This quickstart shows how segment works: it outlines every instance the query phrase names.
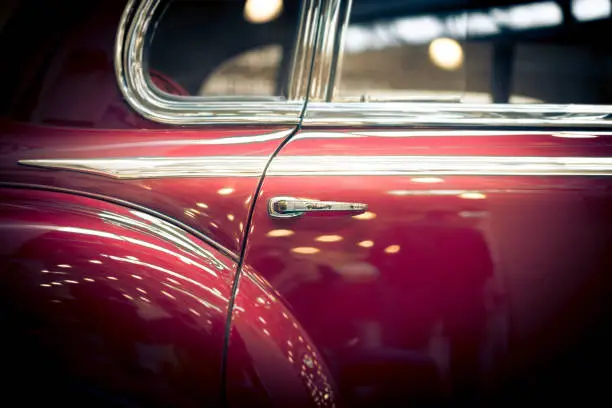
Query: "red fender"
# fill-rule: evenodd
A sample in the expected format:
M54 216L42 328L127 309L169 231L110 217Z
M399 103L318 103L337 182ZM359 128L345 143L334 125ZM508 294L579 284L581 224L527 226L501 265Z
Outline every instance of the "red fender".
M224 397L229 406L327 407L338 406L338 396L322 355L278 294L259 274L247 267L243 272L234 306L228 347L225 390L222 365L228 307L237 264L223 254L165 221L145 213L95 199L53 191L2 188L0 207L0 304L3 312L0 341L5 356L3 367L9 375L3 389L25 403L34 403L43 394L47 403L89 406L122 406L185 407L220 406ZM23 384L31 384L36 393L23 393Z
M77 406L151 406L195 407L219 405L221 394L221 370L227 311L236 265L221 253L166 222L147 214L95 199L57 192L14 189L0 189L0 301L2 313L2 334L0 342L4 354L5 390L27 405L42 396L50 405Z

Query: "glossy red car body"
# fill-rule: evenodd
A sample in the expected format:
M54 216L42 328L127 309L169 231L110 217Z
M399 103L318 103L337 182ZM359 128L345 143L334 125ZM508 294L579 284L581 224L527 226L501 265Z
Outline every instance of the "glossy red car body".
M2 68L15 78L0 126L0 295L4 316L2 348L8 355L9 392L27 403L42 395L57 403L103 406L362 406L501 405L574 401L586 405L606 396L606 376L598 371L609 369L609 311L612 223L612 173L592 167L612 156L610 133L596 127L549 127L375 125L348 123L340 126L308 122L308 107L297 123L179 127L147 120L128 104L117 87L113 63L116 29L124 3L93 2L64 11L48 8L35 15L53 37L34 48L10 48L19 64ZM93 160L103 168L105 160L138 158L195 159L205 162L236 160L235 174L179 175L126 178L19 163L28 160ZM368 204L368 211L358 214L310 214L286 219L270 217L268 200L279 196ZM373 171L369 163L457 157L457 173L439 174L429 169ZM588 171L541 170L520 173L521 163L534 163L538 158L581 159ZM495 172L469 166L498 158L515 158L516 169ZM171 79L158 72L153 79L171 94L185 93ZM252 159L258 174L240 174L240 165ZM32 396L12 391L25 384L33 388ZM332 159L329 172L316 166Z

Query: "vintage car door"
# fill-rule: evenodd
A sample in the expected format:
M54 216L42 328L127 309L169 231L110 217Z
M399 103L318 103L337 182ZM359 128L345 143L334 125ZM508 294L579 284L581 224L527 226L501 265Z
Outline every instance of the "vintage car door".
M251 403L287 405L277 389L288 390L293 405L314 403L300 370L283 359L271 372L262 369L283 339L276 335L273 341L261 331L249 332L248 321L238 341L259 359L244 359L233 382L224 383L228 312L235 293L235 280L254 194L269 158L287 137L296 131L304 108L320 1L280 2L262 12L255 1L54 1L44 2L24 0L2 4L0 24L0 115L0 295L5 316L1 346L10 356L4 368L11 375L6 387L24 402L44 395L47 404L98 406L223 406L226 388L241 397L242 383L259 385L247 397ZM261 287L244 280L240 297L259 297ZM23 393L23 384L33 384L39 392ZM278 304L269 313L290 313ZM301 330L290 325L287 333L301 335Z
M496 5L460 8L468 2L374 2L354 0L352 22L339 30L337 42L344 36L344 60L340 69L325 48L318 53L319 66L337 68L336 83L329 74L313 89L302 126L270 163L257 196L242 274L262 278L277 292L273 301L284 300L321 354L308 349L300 336L285 343L285 357L306 372L327 361L345 402L352 406L522 405L537 402L555 404L570 400L596 404L599 398L609 399L603 373L609 369L609 333L612 214L612 134L609 130L612 98L608 88L592 87L593 80L609 83L612 72L594 64L610 51L593 38L602 26L610 30L609 8L586 15L581 7L568 12L553 3ZM455 21L474 22L471 36L457 34ZM260 327L275 336L275 325L262 319ZM576 52L592 64L573 63ZM467 101L443 103L456 94ZM566 30L577 30L570 45ZM471 87L464 92L465 76ZM399 100L389 102L387 92Z

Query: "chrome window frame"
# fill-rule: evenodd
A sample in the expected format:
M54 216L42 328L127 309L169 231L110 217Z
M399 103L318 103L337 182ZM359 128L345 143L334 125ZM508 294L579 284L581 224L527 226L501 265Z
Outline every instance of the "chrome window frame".
M175 125L237 124L242 125L272 124L279 125L298 125L307 99L307 91L317 42L323 0L304 0L302 7L293 60L291 65L287 99L272 97L199 97L195 96L185 97L170 95L152 87L145 69L145 57L146 35L152 27L152 20L161 0L129 0L122 14L118 28L115 45L114 65L119 88L125 99L134 110L144 117L154 122Z
M302 124L306 126L333 127L351 126L378 127L421 126L443 127L452 126L535 127L576 127L607 128L612 127L612 105L548 104L476 104L425 102L396 102L390 101L334 102L335 75L328 75L340 68L342 54L335 60L330 60L328 47L318 46L315 61L325 61L330 67L326 70L318 70L316 62L313 69L312 88ZM333 25L331 20L343 22L336 29L325 32L325 44L339 44L335 47L340 53L344 52L342 44L348 23L352 0L338 0L350 3L345 9L345 15L338 17L328 10L321 14L321 27ZM324 91L316 92L317 88Z

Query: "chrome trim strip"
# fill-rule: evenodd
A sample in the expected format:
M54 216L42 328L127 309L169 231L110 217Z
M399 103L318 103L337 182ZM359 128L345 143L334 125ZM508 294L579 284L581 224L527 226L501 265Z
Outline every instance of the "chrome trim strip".
M413 130L409 128L402 130L384 129L370 130L372 129L347 131L337 130L316 130L316 131L305 129L293 136L290 143L305 139L353 139L369 137L384 138L404 138L427 137L431 138L446 137L507 137L530 136L536 135L546 137L551 137L571 139L588 139L612 136L612 132L608 131L562 131L552 132L548 130L474 130L470 129L460 130Z
M339 82L340 72L341 74L344 52L345 36L350 20L350 16L352 8L353 0L342 0L341 5L341 21L336 36L334 55L334 60L330 69L330 78L325 101L332 101Z
M465 156L276 156L268 169L265 176L382 176L387 175L432 176L436 175L539 176L612 176L612 158L602 157L557 157ZM264 156L216 156L208 157L164 158L158 157L94 159L54 159L20 160L19 164L52 169L76 171L99 175L116 179L133 179L183 177L260 177L263 173L268 157Z
M317 31L321 14L321 0L310 0L303 2L296 46L294 54L293 69L291 70L289 83L288 96L288 100L299 100L304 99L308 91L308 80L311 72L315 50Z
M358 126L371 127L426 126L492 126L515 127L569 127L573 126L612 127L612 105L582 105L520 104L487 104L475 105L455 103L366 102L333 102L329 103L309 102L303 122L303 126L332 127L341 127Z
M83 172L123 180L153 178L182 177L261 177L269 157L263 156L215 156L213 157L194 157L174 158L152 157L130 158L88 159L48 159L18 160L19 164L43 168Z
M612 158L592 157L520 157L498 156L277 156L272 162L265 176L387 176L391 175L428 176L446 175L529 176L612 176Z
M178 125L225 124L276 124L297 125L305 102L306 90L303 85L290 83L289 87L292 100L284 100L280 98L262 98L258 100L251 98L238 98L219 101L225 98L185 97L172 96L150 88L144 69L144 51L146 34L151 26L152 18L161 0L130 0L125 8L119 24L115 46L115 70L119 88L127 101L138 113L150 120L162 123ZM316 6L320 0L305 0L308 4L303 7L307 12L301 16L300 29L306 33L297 35L301 42L297 47L291 72L297 72L290 77L296 81L298 73L301 82L306 74L310 72L313 52L315 48L313 32L318 25L319 15Z
M318 30L314 63L312 69L312 78L309 96L309 101L326 101L331 93L334 74L334 67L336 60L334 53L336 49L337 38L341 21L340 11L341 7L341 0L322 0L322 8Z

